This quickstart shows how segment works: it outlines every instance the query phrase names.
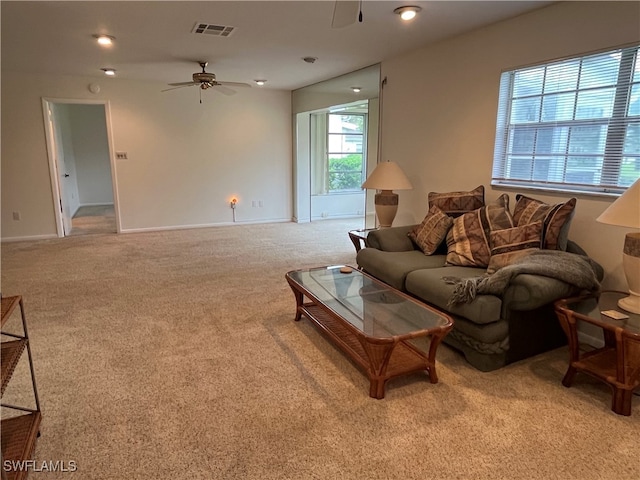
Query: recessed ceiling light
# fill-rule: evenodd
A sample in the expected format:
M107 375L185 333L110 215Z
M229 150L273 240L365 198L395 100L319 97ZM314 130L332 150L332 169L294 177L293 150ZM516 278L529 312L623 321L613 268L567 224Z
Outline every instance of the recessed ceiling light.
M103 71L105 75L110 76L115 76L116 72L115 69L111 68L102 68L101 70Z
M266 80L263 80L257 79L253 81L257 84L257 85L262 86L266 83Z
M98 43L103 46L112 46L114 39L115 41L115 37L107 35L99 35L97 34L93 36L96 38Z
M394 13L398 14L403 20L407 21L413 19L416 15L416 14L422 10L422 8L418 6L405 6L394 9Z
M317 61L317 57L307 56L308 57L303 57L303 61L307 63L311 63L311 64L316 62Z
M362 91L361 87L357 87L353 86L355 87L351 87L351 88L354 93L358 93Z

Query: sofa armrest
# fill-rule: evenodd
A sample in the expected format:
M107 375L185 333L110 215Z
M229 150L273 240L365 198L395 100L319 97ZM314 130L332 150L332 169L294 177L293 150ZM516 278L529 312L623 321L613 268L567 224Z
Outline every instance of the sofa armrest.
M506 310L513 310L524 311L533 310L553 302L561 298L565 298L576 294L576 288L560 280L543 276L531 274L520 274L513 278L503 296L503 318L507 318L507 314Z
M587 252L583 249L576 243L568 239L566 252L582 255L588 258L591 265L594 270L596 277L598 281L602 281L604 277L604 270L602 266L598 263L588 256Z
M409 251L415 250L416 248L413 242L408 236L409 231L416 225L409 225L407 226L403 226L382 228L369 232L367 239L367 246L373 248L384 251L390 251L394 252Z

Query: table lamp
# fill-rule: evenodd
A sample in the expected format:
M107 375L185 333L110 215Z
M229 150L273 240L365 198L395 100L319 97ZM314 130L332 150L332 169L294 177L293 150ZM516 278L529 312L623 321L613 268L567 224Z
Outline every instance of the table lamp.
M640 314L640 231L626 234L623 252L623 267L629 288L629 296L619 300L618 307L633 313ZM633 228L640 228L640 178L630 187L599 216L596 221L608 224Z
M380 190L380 193L376 193L374 201L376 213L380 227L390 227L396 214L398 206L398 195L391 190L405 190L412 189L412 185L398 165L394 162L387 161L379 163L371 174L362 185L362 188Z

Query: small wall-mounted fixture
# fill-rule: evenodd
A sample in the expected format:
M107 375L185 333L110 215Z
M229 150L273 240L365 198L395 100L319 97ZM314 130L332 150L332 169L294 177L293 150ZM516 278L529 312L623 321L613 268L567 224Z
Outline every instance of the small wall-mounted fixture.
M237 204L237 200L236 198L232 198L230 202L230 208L235 209Z
M394 9L394 13L398 14L403 20L408 21L413 19L422 9L421 7L417 6L405 6Z
M253 81L259 86L263 86L266 82L266 80L257 79Z
M101 68L105 75L110 76L115 76L116 72L116 70L112 68Z
M360 88L362 87L354 87L356 86L352 87L351 88L354 93L360 93L362 89Z
M98 44L102 46L110 46L114 43L115 37L107 35L96 34L92 36L97 39Z

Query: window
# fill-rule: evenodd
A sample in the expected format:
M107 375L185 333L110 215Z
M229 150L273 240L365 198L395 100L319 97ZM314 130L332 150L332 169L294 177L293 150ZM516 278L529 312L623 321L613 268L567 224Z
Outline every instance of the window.
M639 46L602 53L504 72L501 77L492 180L492 184L588 192L621 193L640 176L640 63L638 59Z
M327 118L328 127L327 132L327 146L329 191L332 192L360 190L363 182L364 167L363 163L365 139L365 114L342 114L328 113Z

